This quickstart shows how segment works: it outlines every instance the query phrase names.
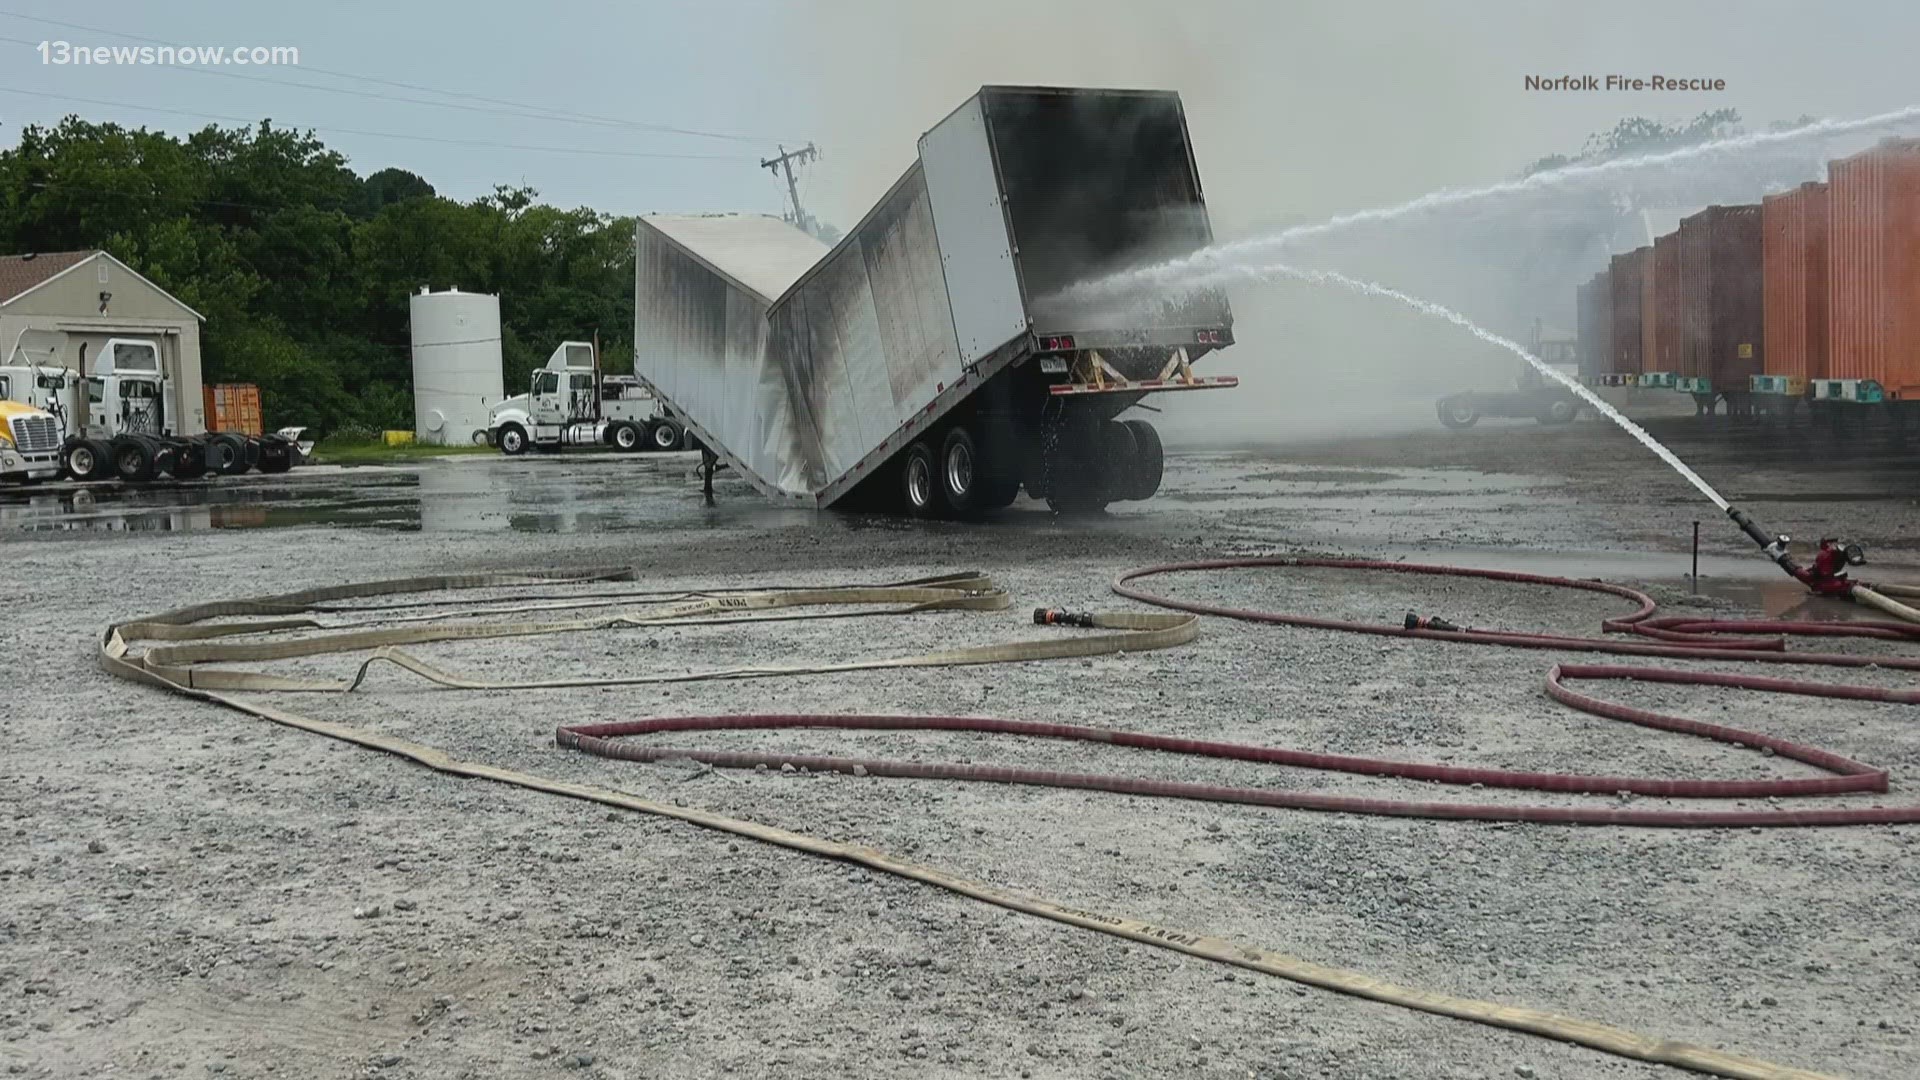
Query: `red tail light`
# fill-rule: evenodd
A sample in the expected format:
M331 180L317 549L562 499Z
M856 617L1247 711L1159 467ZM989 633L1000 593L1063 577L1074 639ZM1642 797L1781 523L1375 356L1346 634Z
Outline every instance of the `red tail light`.
M1074 349L1074 339L1070 336L1056 336L1039 339L1043 351L1068 351Z

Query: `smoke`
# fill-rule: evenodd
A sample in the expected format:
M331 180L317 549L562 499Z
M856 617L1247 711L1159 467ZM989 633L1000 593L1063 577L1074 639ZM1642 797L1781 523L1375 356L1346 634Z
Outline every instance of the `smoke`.
M1534 4L1434 5L1422 3L1274 4L1267 0L974 0L961 4L860 0L822 0L783 6L780 55L795 88L791 124L814 135L824 153L806 193L814 213L849 228L913 161L918 137L985 83L1174 88L1182 96L1215 235L1223 241L1256 237L1368 207L1395 206L1428 191L1470 188L1509 177L1542 154L1576 151L1588 135L1635 113L1670 123L1725 104L1742 108L1749 128L1794 115L1867 115L1904 96L1897 57L1841 64L1840 51L1720 10L1624 0L1603 9L1543 9ZM1160 423L1169 435L1273 438L1380 426L1430 427L1434 398L1457 389L1510 385L1518 363L1503 350L1374 299L1294 283L1231 286L1238 345L1205 359L1206 373L1240 375L1240 390L1165 396ZM1604 265L1608 252L1643 244L1645 228L1617 183L1601 182L1495 200L1318 236L1287 253L1290 264L1339 270L1438 301L1505 336L1526 342L1537 319L1550 329L1573 329L1573 287ZM1539 95L1521 89L1524 74L1642 69L1722 77L1751 96ZM1663 232L1690 200L1748 201L1779 180L1813 178L1819 165L1771 162L1764 185L1737 164L1717 163L1708 184L1676 173L1656 185ZM1874 19L1911 27L1917 17L1891 4Z

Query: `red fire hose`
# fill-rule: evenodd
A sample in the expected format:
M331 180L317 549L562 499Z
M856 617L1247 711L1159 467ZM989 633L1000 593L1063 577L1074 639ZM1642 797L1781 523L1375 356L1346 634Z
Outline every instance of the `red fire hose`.
M664 718L561 727L555 734L559 745L606 757L643 761L690 758L723 768L787 767L882 776L1027 784L1299 809L1407 817L1660 827L1729 827L1920 823L1920 806L1710 811L1612 806L1571 807L1420 802L1005 767L671 747L625 741L625 737L691 731L799 728L960 731L1078 740L1142 749L1410 780L1582 794L1748 799L1886 792L1887 772L1825 750L1741 729L1695 721L1597 699L1567 688L1567 681L1615 679L1724 687L1845 699L1920 705L1920 692L1747 675L1608 665L1563 665L1549 671L1546 691L1557 700L1592 715L1774 752L1826 772L1828 777L1757 780L1668 779L1547 773L1461 767L1188 739L1065 724L956 716L760 715ZM1522 573L1376 561L1279 557L1172 564L1129 571L1113 583L1115 592L1157 606L1244 620L1337 631L1516 647L1702 659L1920 669L1920 658L1785 652L1785 634L1920 640L1920 627L1904 623L1816 623L1657 617L1651 597L1622 585ZM1645 636L1645 642L1489 630L1412 628L1225 607L1156 595L1129 583L1150 576L1193 571L1276 567L1325 568L1478 578L1603 592L1633 600L1638 610L1602 624L1607 631Z

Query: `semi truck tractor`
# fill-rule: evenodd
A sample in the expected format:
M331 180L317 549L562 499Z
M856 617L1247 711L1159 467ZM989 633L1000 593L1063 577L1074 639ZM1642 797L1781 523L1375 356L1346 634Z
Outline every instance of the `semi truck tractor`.
M528 392L505 399L490 410L487 440L507 455L520 455L531 449L553 450L576 446L610 447L620 451L681 449L685 438L681 427L661 411L660 404L644 381L634 376L600 375L593 342L562 342L543 367L532 373Z
M53 416L60 432L57 471L76 480L149 481L163 474L184 479L213 474L238 474L257 467L263 473L283 472L293 466L299 450L295 439L282 432L255 437L232 432L183 433L177 419L166 414L173 388L162 367L159 343L149 339L109 338L94 356L75 355L79 368L66 366L65 334L38 334L28 330L14 344L6 364L0 366L0 399L29 406Z
M48 411L0 396L0 483L34 483L55 477L59 473L62 441L58 419ZM8 378L3 372L0 379Z
M1151 394L1232 387L1237 379L1195 375L1196 362L1233 342L1232 316L1222 293L1177 288L1142 294L1086 287L1138 266L1190 254L1213 240L1180 98L1169 91L984 87L920 138L916 162L831 250L792 226L763 215L656 215L639 218L636 239L635 371L708 451L777 502L817 507L854 503L922 516L967 514L1007 506L1023 491L1059 510L1090 510L1155 494L1164 471L1160 439L1150 422L1121 415Z

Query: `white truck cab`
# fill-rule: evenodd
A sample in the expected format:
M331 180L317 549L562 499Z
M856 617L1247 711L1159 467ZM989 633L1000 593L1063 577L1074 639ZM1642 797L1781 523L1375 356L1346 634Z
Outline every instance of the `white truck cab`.
M167 414L167 402L173 391L164 369L160 343L144 338L108 338L91 356L84 341L68 355L72 343L65 332L27 329L15 339L0 370L0 401L26 406L51 416L57 429L55 470L77 480L149 481L163 474L179 479L192 479L212 473L235 475L256 467L263 472L282 472L291 467L299 447L294 429L259 437L232 432L180 433L180 419Z
M608 446L624 452L644 449L679 450L685 437L680 426L664 415L657 400L640 380L632 376L600 376L592 342L563 341L543 367L532 374L528 393L506 398L490 410L488 441L508 455L519 455L531 448L554 449L575 446Z

